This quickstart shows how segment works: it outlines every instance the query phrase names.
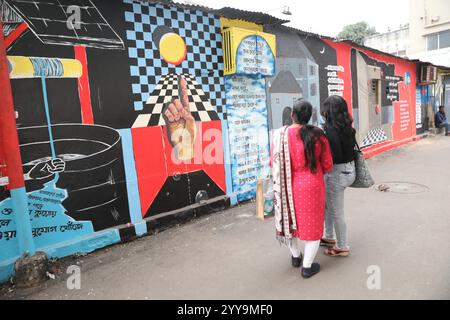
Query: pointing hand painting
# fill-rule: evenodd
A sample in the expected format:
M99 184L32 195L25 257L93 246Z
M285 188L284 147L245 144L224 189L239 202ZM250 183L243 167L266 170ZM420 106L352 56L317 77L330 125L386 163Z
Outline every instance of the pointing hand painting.
M65 163L62 159L58 158L57 158L37 163L28 173L28 177L32 179L42 179L47 178L53 175L53 174L63 172L65 169Z
M191 160L194 156L194 146L196 130L195 120L192 115L190 110L187 87L187 84L184 78L180 76L179 86L180 88L180 94L179 95L180 99L176 99L171 103L167 107L163 114L166 120L168 133L170 141L173 147L178 160Z

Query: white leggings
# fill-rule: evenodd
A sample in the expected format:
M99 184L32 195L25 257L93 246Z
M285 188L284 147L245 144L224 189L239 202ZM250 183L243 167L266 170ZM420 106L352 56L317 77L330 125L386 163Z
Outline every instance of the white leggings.
M313 262L319 248L320 244L320 240L315 240L313 241L303 241L305 246L304 250L303 265L304 268L310 268ZM293 257L299 257L301 254L300 243L299 245L300 240L296 237L293 237L290 246L289 244L289 248L291 252Z

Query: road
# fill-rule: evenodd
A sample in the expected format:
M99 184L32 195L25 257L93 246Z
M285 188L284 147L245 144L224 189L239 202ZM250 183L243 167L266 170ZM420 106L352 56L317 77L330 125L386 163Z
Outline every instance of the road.
M437 136L423 139L370 159L369 164L377 185L370 189L348 189L346 196L346 209L351 255L346 258L333 258L325 256L321 247L316 260L322 265L322 271L311 279L302 279L299 269L291 268L289 251L274 240L274 219L256 220L254 203L244 204L191 222L155 235L107 248L86 256L64 259L55 280L50 280L39 290L21 291L14 288L4 291L3 298L34 299L450 299L450 251L446 251L450 238L450 195L449 191L450 171L450 137ZM423 192L411 194L378 191L376 187L380 184L393 181L416 183L425 186ZM77 263L81 268L81 289L67 290L65 266ZM379 271L380 289L369 289L367 283L369 266L374 266Z

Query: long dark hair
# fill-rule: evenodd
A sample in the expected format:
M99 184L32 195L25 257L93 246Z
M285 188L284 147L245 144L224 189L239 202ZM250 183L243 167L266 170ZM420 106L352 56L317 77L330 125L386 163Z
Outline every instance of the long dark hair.
M308 125L312 115L312 105L308 101L301 99L296 102L293 107L293 119L295 123L302 125L299 132L301 138L303 142L304 148L304 153L306 161L306 166L309 167L310 172L315 173L317 165L317 161L315 153L315 146L320 137L324 135L323 131L321 129L311 125Z
M323 113L326 119L325 125L324 126L325 130L333 128L338 131L339 136L343 144L354 144L355 129L352 127L353 119L350 114L348 110L348 106L345 100L341 96L333 95L327 98L324 102L324 109Z

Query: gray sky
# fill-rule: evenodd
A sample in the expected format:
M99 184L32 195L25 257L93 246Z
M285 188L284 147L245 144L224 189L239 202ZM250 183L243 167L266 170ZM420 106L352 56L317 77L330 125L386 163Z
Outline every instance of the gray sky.
M336 36L342 29L346 25L361 21L367 21L370 25L375 27L378 32L386 32L389 26L393 30L398 28L402 24L408 23L409 17L409 0L325 0L281 0L277 1L271 0L193 0L194 3L217 9L226 6L232 7L245 10L256 11L267 13L279 18L284 18L291 21L288 25L302 30L329 36ZM288 5L292 14L291 16L281 14L283 5ZM183 2L183 0L175 0L178 2Z

